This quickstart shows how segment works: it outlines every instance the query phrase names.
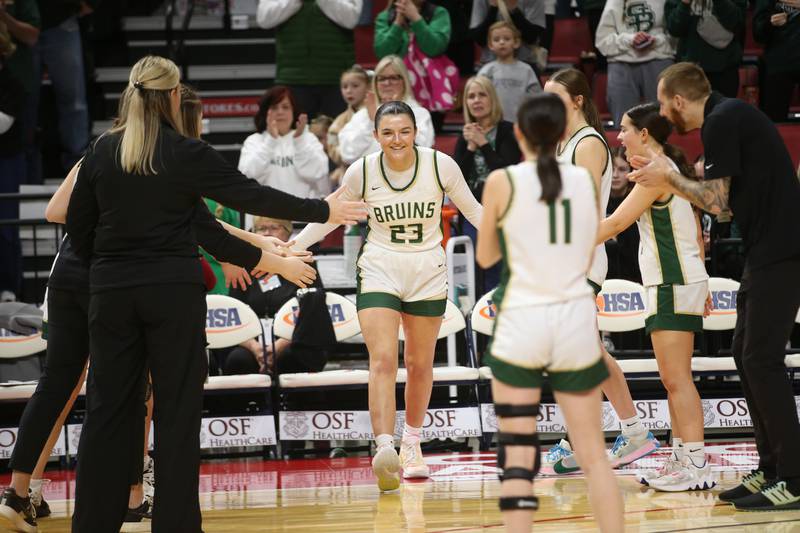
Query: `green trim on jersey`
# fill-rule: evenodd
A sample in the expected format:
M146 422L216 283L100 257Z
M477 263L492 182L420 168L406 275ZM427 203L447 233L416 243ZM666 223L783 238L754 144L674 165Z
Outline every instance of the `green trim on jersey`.
M582 369L567 371L548 371L549 380L553 391L578 392L590 390L601 384L609 375L607 367L602 357L600 357L597 362L590 366Z
M595 296L596 298L602 290L602 289L601 285L595 282L588 278L587 277L587 281L590 286L591 286Z
M357 293L356 304L358 311L369 308L388 308L400 312L402 308L402 304L401 299L397 296L389 293L379 292L369 292L365 293Z
M362 200L366 200L367 170L366 159L366 155L362 159L362 189L361 193L362 197Z
M414 172L411 180L404 187L396 188L392 185L387 176L386 173L383 160L384 153L381 152L379 159L381 173L384 180L390 189L396 192L402 192L410 188L416 181L418 173L420 156L416 146L414 146L415 157Z
M424 300L409 302L402 302L402 312L410 315L428 317L440 317L444 315L446 307L447 299L438 299L436 300Z
M674 198L674 194L670 194L669 198L665 201L661 201L657 200L653 201L652 205L658 207L663 207L667 206L671 203Z
M556 154L558 157L562 156L567 145L582 131L587 128L593 128L588 124L580 128L565 142L561 146L563 147L559 150L557 146ZM574 165L574 153L573 151L572 162Z
M367 244L370 227L368 222L366 226L366 231L361 245L358 252L356 262L356 293L357 295L361 293L361 269L358 265L366 244Z
M445 188L443 185L441 180L438 166L437 155L438 152L434 149L433 154L434 174L437 182L440 188L443 193L445 192Z
M507 205L503 211L498 219L498 224L502 223L502 222L510 210L514 197L515 188L514 183L511 172L507 167L504 170L511 189Z
M651 207L649 210L652 222L653 233L658 253L658 260L662 276L662 284L686 284L680 259L671 212L669 205L661 207Z
M495 320L493 326L491 338L486 349L486 356L490 356L495 333L500 319L502 309L502 305L509 282L511 274L511 262L508 256L508 249L505 241L505 237L502 228L498 226L497 230L499 243L501 250L501 261L502 265L500 279L498 284L493 294L492 299L496 309Z
M654 331L660 330L673 331L701 332L703 328L703 319L701 315L678 313L675 310L675 301L673 284L665 284L657 286L656 303L656 308L655 313L648 316L645 320L645 325L646 333L650 334Z
M528 388L541 388L543 383L543 373L542 369L534 369L526 368L511 364L495 357L488 353L484 357L484 364L490 367L494 379L512 386Z
M606 164L602 172L604 175L607 170L612 158L610 149L608 144L603 136L593 128L591 129L595 132L579 140L576 145L572 155L571 162L573 165L577 165L576 160L576 156L577 148L580 142L585 139L589 137L595 137L600 139L606 149L607 155L607 159ZM586 128L581 128L570 140L581 131ZM595 186L596 189L596 183Z

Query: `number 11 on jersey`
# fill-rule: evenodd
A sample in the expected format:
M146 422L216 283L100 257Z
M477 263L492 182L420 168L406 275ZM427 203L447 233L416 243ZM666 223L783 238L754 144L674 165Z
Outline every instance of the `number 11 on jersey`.
M562 199L560 205L563 209L564 231L564 244L571 244L571 205L569 199ZM555 201L548 204L549 211L550 243L555 245L558 241L557 234L557 214L558 206Z

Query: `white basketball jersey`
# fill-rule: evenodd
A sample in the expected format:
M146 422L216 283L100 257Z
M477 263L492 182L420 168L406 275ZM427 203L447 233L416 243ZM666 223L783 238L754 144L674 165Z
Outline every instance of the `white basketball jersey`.
M592 127L587 125L579 130L561 147L561 151L558 155L558 160L563 163L575 165L575 152L579 143L587 137L596 137L601 140L606 147L607 155L606 166L601 177L599 194L601 213L605 215L607 208L611 190L613 167L612 157L604 137ZM608 262L604 243L596 247L593 261L588 274L588 278L599 286L605 281L608 268Z
M443 236L441 228L441 210L444 199L444 194L435 157L436 151L430 148L416 147L417 155L416 165L407 171L400 173L391 170L385 162L382 151L365 156L362 161L364 178L362 195L369 209L368 231L366 241L391 250L405 252L415 252L432 249L440 245Z
M563 189L558 199L548 204L540 200L542 189L536 169L536 163L527 161L507 168L506 173L513 189L509 205L498 225L502 254L503 270L500 283L494 294L494 302L503 309L553 303L592 295L592 290L586 279L596 240L599 216L595 191L590 174L585 169L567 164L559 164Z
M655 201L641 216L637 221L640 237L639 262L643 285L650 286L665 284L675 284L684 285L707 280L708 276L700 251L698 240L698 229L695 214L691 204L688 200L673 194L666 202ZM677 167L673 162L673 168L678 171Z

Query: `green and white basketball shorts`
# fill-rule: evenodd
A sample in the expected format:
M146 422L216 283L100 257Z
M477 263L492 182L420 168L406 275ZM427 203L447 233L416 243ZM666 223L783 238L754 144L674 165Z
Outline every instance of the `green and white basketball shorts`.
M698 332L702 331L703 323L702 319L706 300L708 295L708 281L704 281L686 285L672 284L666 284L646 287L648 316L645 321L647 334L657 330L682 331Z
M429 250L414 252L403 252L390 250L371 243L366 243L357 262L357 310L375 307L387 308L416 316L442 316L446 307L447 289L447 277L446 254L441 245Z
M589 390L600 384L609 375L602 357L596 315L596 305L593 297L588 296L557 303L501 310L496 317L494 334L485 359L495 378L504 383L518 387L541 388L544 372L548 375L552 388L559 391L574 392Z

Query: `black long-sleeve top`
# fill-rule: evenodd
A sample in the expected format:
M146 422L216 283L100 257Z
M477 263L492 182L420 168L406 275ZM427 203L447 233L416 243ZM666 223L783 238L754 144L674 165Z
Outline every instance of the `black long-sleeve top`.
M511 122L501 120L496 126L497 130L493 149L490 143L478 148L483 156L489 171L493 171L511 165L519 163L522 156L513 132L513 126ZM480 199L482 195L482 190L487 176L478 176L475 167L474 152L467 150L468 143L462 135L457 141L454 155L454 159L461 169L469 186L476 198Z
M260 249L228 233L208 210L204 202L199 202L192 220L193 229L199 245L219 261L230 263L248 268L252 268L259 261L261 254ZM70 236L65 235L48 279L48 287L56 289L85 293L89 292L89 269L74 251Z
M90 280L92 292L141 285L173 283L203 283L197 248L199 240L198 232L213 230L212 223L218 226L208 211L199 209L202 197L208 197L228 206L257 215L311 222L325 222L329 215L327 203L322 200L302 199L259 184L241 174L205 142L183 137L167 125L162 125L156 145L153 162L157 174L139 175L123 172L119 159L120 134L108 134L97 140L85 156L71 197L67 215L67 228L75 253L86 264L91 263ZM239 246L220 234L203 237L208 252L219 257L224 256L216 246L228 251ZM258 260L254 254L245 253L247 260L243 267L252 269ZM200 224L193 223L198 214Z

